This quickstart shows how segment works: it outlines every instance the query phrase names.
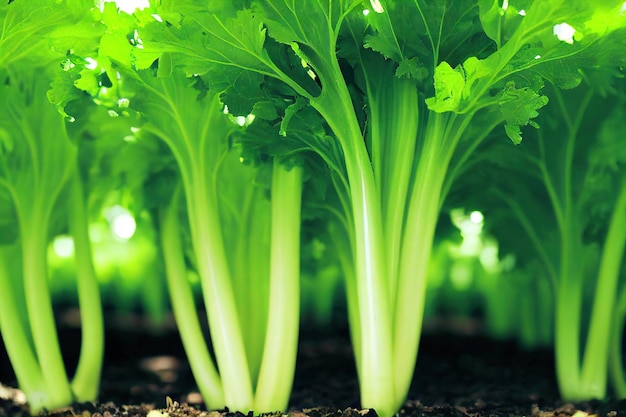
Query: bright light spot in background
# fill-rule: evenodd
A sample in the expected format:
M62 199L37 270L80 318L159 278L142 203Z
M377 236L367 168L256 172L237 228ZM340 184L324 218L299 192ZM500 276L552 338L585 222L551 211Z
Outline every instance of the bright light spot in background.
M622 16L625 12L626 14L626 3L625 1L622 5L621 9L620 10L620 14L622 14Z
M74 253L74 242L71 236L64 235L59 235L53 240L52 244L54 252L61 258L67 258L71 257Z
M116 205L107 211L106 216L112 232L115 237L122 240L128 240L135 234L136 228L136 223L134 217L124 208Z
M303 59L301 59L301 64L303 68L307 69L307 73L311 78L315 80L317 78L315 73L314 72L310 67L307 62Z
M569 44L573 44L576 31L572 26L565 22L560 24L556 24L553 28L553 34L560 40L565 42Z
M521 10L517 13L521 16L526 16L526 11L523 9Z
M163 21L163 20L160 15L156 14L152 14L152 17L158 22L162 23Z
M137 135L140 131L141 129L137 127L130 127L131 135L128 135L123 138L124 141L129 142L136 142L137 140Z
M99 0L95 3L98 4L100 9L103 10L104 8L104 3L110 2L114 2L116 4L117 8L126 13L131 14L137 9L142 9L150 7L149 0Z
M535 56L534 59L537 60L541 58L541 54L540 56L539 54Z
M484 218L483 214L479 211L472 211L470 215L470 219L473 223L478 224L482 224L484 220Z
M86 57L88 58L85 58L86 63L85 67L90 70L93 70L97 68L98 66L98 64L96 60L90 57Z
M136 47L140 49L143 49L143 42L141 38L140 38L137 30L135 29L133 33L133 37L131 40L131 44Z
M450 212L452 223L460 230L462 237L476 236L480 235L482 232L484 217L480 211L473 211L467 215L463 209L455 209Z
M508 0L504 0L502 6L502 10L505 11L507 10L509 5L509 1Z
M364 16L368 16L370 14L370 10L368 9L364 9L362 13L363 13Z
M255 118L254 114L249 114L246 116L233 116L231 120L239 126L243 127L244 126L249 126L255 119ZM227 114L229 113L224 113Z
M383 13L384 11L384 10L379 0L370 0L370 3L373 9L376 13Z
M74 68L75 66L75 64L68 58L63 62L62 67L64 71L69 71L69 70Z

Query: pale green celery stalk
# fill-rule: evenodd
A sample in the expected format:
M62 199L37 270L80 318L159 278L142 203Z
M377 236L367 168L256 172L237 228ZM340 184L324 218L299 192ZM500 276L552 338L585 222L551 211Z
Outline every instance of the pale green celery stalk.
M71 164L75 159L75 148L69 143L63 118L47 101L44 95L38 95L46 85L42 83L25 92L26 107L17 124L23 136L17 139L28 142L32 168L32 182L19 185L23 187L32 186L30 190L20 190L16 202L22 252L22 265L24 292L29 324L35 350L43 377L47 395L45 407L51 409L65 406L71 403L73 398L59 344L48 281L47 252L49 237L51 215L61 192L68 182L73 168ZM69 161L64 167L62 160ZM37 412L36 408L30 412Z
M19 293L14 284L21 284L20 280L15 278L16 271L9 266L11 259L20 259L19 245L15 245L0 247L0 307L0 328L5 346L19 385L29 402L32 411L39 410L47 406L47 392L44 379L35 353L32 346L32 340L26 318L17 304L21 299L15 296Z
M555 90L558 103L567 126L565 134L566 145L563 164L562 196L557 189L557 185L553 179L544 160L546 143L541 131L539 131L539 147L542 159L539 165L540 171L558 224L560 236L559 275L556 288L555 333L555 352L557 379L562 397L569 400L588 398L581 389L581 360L580 343L582 319L582 306L583 266L581 257L582 249L580 222L575 211L575 206L572 194L573 190L572 180L574 151L581 124L592 95L592 90L588 92L578 108L578 113L571 118L559 90Z
M626 245L626 177L621 180L619 195L610 220L608 232L603 246L591 316L582 365L581 374L581 392L585 393L588 398L604 398L606 394L609 354L609 348L611 340L611 323L614 318L620 271L623 262Z
M173 312L185 351L196 382L207 406L211 408L220 409L226 405L221 381L209 352L198 317L192 289L188 280L180 234L179 217L180 186L168 205L160 210L159 214L160 224L160 240Z
M540 346L542 328L549 327L549 316L542 316L540 313L545 297L540 297L539 288L533 288L534 282L524 282L517 296L520 301L519 311L518 336L518 340L521 346L528 349L536 348ZM532 277L525 277L527 281L537 281L537 284L542 283L546 285L549 283L543 276L534 276ZM553 304L548 299L548 308Z
M230 197L237 188L244 195L236 199L225 198L223 202L228 206L230 217L234 218L234 223L227 226L234 239L227 251L231 265L233 284L248 362L250 375L255 390L263 355L263 348L268 317L269 275L270 262L267 249L270 244L270 203L264 195L265 189L255 185L253 176L245 176L235 175L237 182L232 182L224 185L224 194ZM242 165L237 157L231 162L238 166L238 172L256 169ZM224 173L232 178L232 174Z
M520 305L518 313L519 319L516 328L518 340L521 346L527 349L533 349L549 347L553 347L553 313L555 305L555 298L550 280L546 276L542 276L546 273L540 268L535 267L531 268L527 268L524 272L523 281L517 287L517 297L520 301ZM504 296L504 300L511 299Z
M621 286L616 304L616 314L613 318L611 332L612 336L609 360L609 375L612 387L617 397L621 399L626 398L626 373L624 369L623 354L623 345L622 341L624 325L626 324L626 285Z
M180 166L182 171L192 168L185 181L185 192L193 247L198 263L197 267L202 283L202 290L218 365L223 384L226 403L232 409L244 411L251 410L253 406L252 385L232 285L231 276L223 243L223 234L219 216L218 203L218 196L215 184L216 179L206 173L204 163L200 158L193 161L193 167ZM220 132L217 124L209 135L223 135L227 132ZM209 110L218 110L212 106Z
M331 78L318 74L324 88L320 96L311 99L311 105L322 115L338 138L343 148L350 191L354 227L356 290L359 307L359 337L361 342L359 348L359 371L362 406L376 409L380 415L389 416L397 411L393 373L391 309L386 276L387 270L382 228L382 216L379 195L370 160L356 116L349 92L341 73L338 62L334 61L336 78Z
M561 395L566 400L580 399L582 395L581 387L580 362L580 335L582 299L582 266L577 258L580 254L579 246L575 245L576 236L571 236L569 231L562 231L561 244L559 281L556 290L555 331L555 354L557 378Z
M50 409L62 407L72 403L73 397L61 353L52 306L48 283L47 253L49 222L49 210L44 206L50 203L39 201L49 199L54 200L54 196L43 195L33 202L34 206L32 210L33 216L19 219L21 237L22 253L23 284L25 289L25 299L32 336L36 354L43 378L47 396L44 407ZM31 408L32 413L39 412L38 408Z
M71 208L68 216L70 231L74 241L78 292L81 321L81 350L76 372L71 382L72 392L76 401L85 402L94 400L98 397L104 350L104 326L99 285L94 268L90 241L88 233L88 222L83 187L77 166L71 180L71 193L70 198Z
M232 409L245 412L253 408L253 388L236 305L231 273L224 245L224 239L219 209L220 196L217 188L218 174L221 160L228 150L228 138L233 126L224 116L219 94L211 93L200 102L197 98L197 93L189 84L189 80L181 75L157 78L158 88L150 87L148 91L155 94L146 103L147 110L156 120L143 128L158 136L171 149L181 173L191 234L192 249L195 255L213 345L224 392L226 406ZM168 122L162 123L161 115L167 115ZM202 107L193 103L202 103Z
M390 302L392 306L402 302L399 274L401 269L408 200L416 149L420 112L417 89L415 83L407 79L400 79L395 76L395 66L384 63L384 71L370 71L377 75L373 78L369 71L364 71L370 106L370 137L372 160L382 218L381 225L383 233L384 246L378 255L385 263L386 270L384 280ZM392 346L392 375L394 379L386 393L391 404L386 412L398 410L402 405L408 392L413 373L410 362L400 364L406 357L398 358L397 333L397 314L390 306L386 320L391 328ZM420 305L416 308L423 311L423 294L415 293L409 303ZM410 321L414 324L412 328L401 329L412 333L421 328L414 320L418 316L411 316ZM434 202L438 211L439 205L438 195L433 195ZM363 406L369 406L365 394L362 394ZM406 380L407 368L410 375ZM420 291L425 292L425 285Z
M370 74L365 74L368 83L378 82L378 89L370 84L367 90L371 111L370 126L371 124L372 161L379 188L383 217L383 229L386 248L387 271L387 280L389 284L389 293L393 299L397 291L399 266L410 182L412 178L420 115L417 86L410 79L400 79L395 76L395 66L385 64L385 72L381 74L377 73L374 81Z
M262 362L255 397L255 412L268 412L287 409L294 376L298 343L300 300L300 235L302 184L303 167L295 166L288 171L275 160L273 166L271 197L270 285L269 302L269 311Z
M517 326L516 319L516 308L511 307L520 301L514 297L513 284L515 277L513 271L501 272L503 271L492 271L494 272L483 271L481 278L481 290L484 294L485 299L484 304L484 310L485 324L488 334L496 339L503 340L511 338L514 336Z
M415 366L422 326L428 267L437 220L443 198L442 191L450 160L462 133L471 117L451 115L447 113L437 113L429 111L427 123L423 136L419 138L422 142L418 151L417 170L410 194L402 243L397 291L395 302L394 321L394 362L395 384L398 390L395 400L400 406L404 401L411 383Z

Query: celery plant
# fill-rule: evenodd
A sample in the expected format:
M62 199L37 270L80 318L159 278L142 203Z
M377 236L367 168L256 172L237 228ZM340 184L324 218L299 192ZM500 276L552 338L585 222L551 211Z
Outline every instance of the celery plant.
M137 59L142 60L150 53L171 55L173 63L191 74L201 74L211 83L225 87L224 100L235 115L263 113L274 98L297 97L295 104L285 113L288 118L310 106L322 118L331 134L324 142L272 143L277 156L303 148L314 149L336 173L341 215L348 223L342 248L352 258L354 275L347 285L352 332L361 387L362 406L373 407L382 415L392 415L405 399L412 376L420 335L428 260L441 205L453 181L459 178L490 131L502 124L511 141L521 142L521 127L531 124L547 100L541 93L545 78L570 89L581 81L580 68L616 65L603 51L620 49L614 44L600 40L615 39L626 23L618 1L600 5L582 1L525 2L523 6L495 1L428 2L323 0L297 3L275 0L208 3L190 0L177 2L174 9L164 2L152 9L164 22L151 22L138 32L144 49ZM309 112L313 126L317 116Z
M177 227L169 214L165 215L163 229L168 234L162 239L174 312L181 327L181 336L194 366L194 373L207 402L217 408L227 406L232 409L267 411L286 408L293 378L297 342L299 310L299 210L302 179L301 168L295 167L288 171L278 163L274 164L271 192L271 208L266 208L262 189L254 185L254 170L244 166L229 148L229 140L237 126L225 115L218 95L211 91L202 91L202 79L189 79L181 74L158 78L145 70L136 80L141 93L130 104L142 112L147 122L141 126L143 140L153 136L165 142L176 160L184 192L194 265L201 279L204 304L207 309L212 346L215 350L217 368L207 365L207 348L203 340L198 338L197 318L187 302L180 302L181 297L188 297L186 276L181 265L181 254L174 237ZM175 211L175 200L169 210Z
M212 407L233 406L232 397L246 381L257 388L248 403L241 406L257 410L274 410L287 408L293 377L298 329L299 279L299 210L298 189L301 185L301 168L295 167L288 171L278 163L273 164L271 207L263 207L268 205L262 189L252 183L255 171L243 166L230 155L219 169L231 177L236 176L238 189L224 192L244 198L230 198L221 202L229 209L238 210L232 236L236 238L235 247L227 245L232 250L228 252L229 263L237 277L233 281L238 303L238 314L242 319L240 327L241 336L245 341L246 356L237 359L239 368L248 364L249 369L242 379L230 385L218 373L206 345L198 319L191 289L187 280L187 273L181 237L179 192L163 209L160 216L161 241L172 302L172 306L194 375L206 402ZM224 361L218 355L217 366L224 370ZM222 186L230 181L221 180ZM261 316L261 322L253 316ZM242 274L241 267L248 269Z
M77 149L67 135L64 116L47 100L46 93L49 86L38 71L4 71L0 104L0 192L9 203L17 230L12 234L16 239L0 245L0 305L0 329L19 383L29 401L31 412L35 413L44 408L52 409L70 404L73 400L90 401L97 397L103 352L103 323L98 284L94 273L87 230L86 204L77 162ZM76 372L70 384L61 354L48 286L47 251L50 235L57 226L59 216L67 216L70 231L76 244L77 283L83 330L83 344ZM65 208L60 205L61 197L67 201Z
M112 97L128 103L128 110L139 112L142 121L135 134L142 143L158 141L164 144L163 160L174 159L185 201L183 226L174 218L179 202L175 197L169 207L161 209L162 243L173 308L196 379L207 403L213 408L227 407L237 410L271 411L286 408L294 372L299 319L299 240L302 168L296 164L287 169L278 162L274 163L269 203L263 193L267 191L254 184L255 169L244 166L231 148L236 140L233 134L242 129L232 119L222 101L219 85L198 75L188 76L167 53L157 53L135 32L135 49L128 44L127 35L155 18L138 13L135 17L118 12L113 4L105 4L100 19L107 29L91 59L100 65L93 71L82 71L81 79L94 79L102 72L108 73L113 87L106 90L85 82L80 86L106 105L100 97L109 95L108 102L116 105ZM210 359L208 347L201 335L189 291L179 234L179 229L188 230L192 255L188 261L200 278L202 294L207 314L216 364ZM278 131L266 130L267 137L278 137Z
M49 102L58 99L66 104L76 96L55 97L50 84L56 80L68 49L79 51L90 48L97 31L92 31L91 19L85 15L84 1L61 1L52 3L45 0L0 2L0 164L0 199L2 203L0 228L0 330L20 386L25 393L33 414L44 408L51 409L68 405L73 401L92 401L97 397L103 356L103 323L99 290L92 263L87 227L87 213L85 193L79 168L77 147L66 131L66 116ZM66 373L57 335L48 283L47 249L51 234L64 225L68 228L76 246L75 255L78 299L81 310L82 344L76 372L70 380ZM83 36L74 36L82 30Z
M539 129L535 140L524 143L519 151L523 157L510 158L508 152L499 152L501 168L501 175L494 189L511 211L508 220L521 225L523 232L512 248L531 248L531 253L545 272L534 279L548 279L553 293L554 339L557 378L562 397L571 401L607 397L609 353L612 341L623 333L612 324L618 318L620 278L626 245L626 184L624 180L626 165L623 131L626 108L623 99L600 99L591 87L578 92L560 92L554 88L551 95L552 104L546 116L562 122ZM509 187L513 178L519 178L527 178L515 187Z

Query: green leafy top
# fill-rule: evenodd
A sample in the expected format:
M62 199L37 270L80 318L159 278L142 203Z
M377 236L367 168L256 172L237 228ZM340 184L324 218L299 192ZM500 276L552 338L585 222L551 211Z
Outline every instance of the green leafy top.
M382 2L384 13L370 13L366 16L369 32L365 37L365 46L377 51L398 64L397 74L425 81L422 89L431 97L426 100L429 109L439 112L471 113L492 105L500 107L508 136L517 144L521 139L520 127L530 123L547 100L539 94L546 80L562 88L576 87L585 77L603 91L609 89L618 67L624 64L624 56L626 19L622 2L605 2L601 5L584 1L520 1L502 2L491 0L453 2L443 0L431 2ZM431 73L433 84L425 77L424 73Z
M94 50L101 33L98 25L94 20L90 11L93 7L93 2L88 0L63 0L52 2L45 0L16 0L0 3L0 65L6 67L18 62L22 65L27 62L43 67L47 64L61 61L68 52L78 53Z

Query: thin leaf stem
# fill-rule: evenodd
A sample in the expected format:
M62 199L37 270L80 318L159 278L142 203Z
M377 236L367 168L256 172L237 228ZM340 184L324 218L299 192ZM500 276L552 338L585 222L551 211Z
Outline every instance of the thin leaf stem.
M201 328L196 309L196 305L187 275L180 235L178 213L179 209L180 187L178 188L168 205L161 208L159 215L161 232L160 241L165 267L165 273L174 315L192 372L205 401L209 407L218 409L226 406L222 383L216 368L211 357Z
M81 402L94 401L99 394L100 378L104 353L104 324L100 294L99 283L96 276L92 258L91 243L88 232L88 224L87 213L82 181L77 165L71 179L71 194L70 198L71 210L69 217L70 232L74 241L79 305L81 316L81 350L76 372L71 382L72 391L76 400Z

